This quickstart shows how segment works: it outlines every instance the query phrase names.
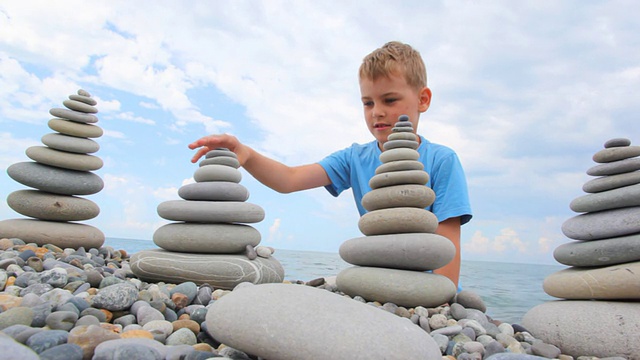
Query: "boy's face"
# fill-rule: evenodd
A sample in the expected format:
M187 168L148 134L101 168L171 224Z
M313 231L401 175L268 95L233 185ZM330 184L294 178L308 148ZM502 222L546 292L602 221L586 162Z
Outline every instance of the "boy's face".
M364 78L360 79L360 83L361 97L364 109L364 114L367 126L369 130L377 140L380 147L387 141L387 138L400 115L408 115L415 131L417 131L418 122L420 113L424 112L429 108L431 97L431 91L426 87L420 90L414 88L407 84L404 76L392 74L390 77L384 77L374 80Z

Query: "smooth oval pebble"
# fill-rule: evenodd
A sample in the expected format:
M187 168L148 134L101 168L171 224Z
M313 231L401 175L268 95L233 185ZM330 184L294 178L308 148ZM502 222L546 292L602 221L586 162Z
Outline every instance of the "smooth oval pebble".
M63 101L63 105L69 109L72 110L84 113L89 113L93 114L98 112L98 109L93 106L90 105L83 102L70 99L69 100L65 100Z
M250 226L241 224L209 224L187 223L171 223L158 228L153 235L153 240L155 244L164 249L172 251L199 253L238 253L243 251L246 246L257 246L261 239L260 233L254 228Z
M72 94L68 96L70 100L74 100L86 103L86 104L94 106L97 105L97 101L91 97L77 94Z
M98 118L94 115L76 111L67 109L59 108L52 108L49 112L52 116L82 123L94 123L98 122Z
M601 150L593 155L593 160L598 163L609 163L615 161L636 157L640 155L640 146L627 146L623 147L616 147L608 148Z
M215 156L217 157L206 158L198 163L200 167L208 165L220 165L229 166L237 169L237 168L241 167L239 162L236 158L228 156Z
M0 221L0 235L10 238L19 238L26 242L33 242L40 246L48 244L54 245L63 248L69 248L78 249L79 247L94 248L100 248L103 244L105 240L105 235L98 229L90 225L77 223L44 221L32 219L9 219Z
M203 182L187 184L179 188L178 194L182 199L187 200L223 201L234 201L243 202L249 199L249 192L247 188L240 184L232 182L212 181L210 182Z
M382 209L369 212L362 216L358 223L358 227L363 234L367 236L400 233L434 233L438 225L438 220L434 214L424 209L418 208L397 207L399 208Z
M613 189L625 186L632 185L640 183L640 171L635 171L626 173L614 175L600 177L589 181L583 185L583 191L589 193L595 193Z
M426 185L429 180L429 174L422 170L406 170L408 171L387 172L375 175L369 180L369 185L372 189L376 189L394 185L409 184Z
M97 138L103 136L103 129L95 125L79 123L71 121L64 119L55 118L48 121L48 125L51 129L67 135L80 137Z
M432 189L426 186L422 185L402 184L404 185L398 185L379 188L372 190L364 195L361 202L363 207L368 211L371 211L385 208L404 207L408 207L425 208L431 205L435 199L435 194Z
M640 233L631 235L606 239L602 239L595 241L573 241L561 245L556 248L553 253L554 257L559 263L570 266L582 267L605 266L636 261L640 261Z
M383 144L383 148L385 151L387 150L399 148L407 148L414 149L414 150L418 148L419 144L417 141L411 140L389 140Z
M99 169L104 165L101 159L95 156L84 154L80 154L56 150L48 147L40 146L31 146L26 151L26 155L33 160L39 163L66 169L81 171L90 171Z
M84 198L66 195L60 195L34 190L20 190L11 193L7 198L7 204L15 211L23 215L43 220L64 221L80 221L94 218L99 214L100 210L98 206L92 201Z
M605 148L621 147L625 146L629 146L631 143L630 139L624 138L615 138L609 140L605 142L604 147Z
M223 165L207 165L198 168L194 174L194 180L197 182L220 181L239 183L241 180L242 176L240 171L232 167Z
M640 158L629 158L631 159L626 159L598 165L592 167L587 170L587 174L593 176L598 176L613 175L625 173L635 171L640 169Z
M158 215L167 220L206 223L256 223L262 221L265 215L264 210L259 206L254 204L243 202L233 202L229 201L225 202L203 201L171 200L160 203L157 208Z
M237 155L233 152L226 148L219 148L211 150L205 154L205 159L221 156L232 157L237 159Z
M595 212L605 210L625 207L640 206L640 184L636 184L615 189L601 192L594 194L588 194L574 199L570 204L570 208L575 212Z
M26 186L57 194L72 195L89 195L94 194L102 190L104 186L102 179L97 175L93 173L59 168L34 162L19 162L11 165L6 171L12 179Z
M386 163L381 165L376 168L375 172L376 176L378 174L392 172L410 170L424 170L424 164L418 161L412 160L403 160L399 161L395 161Z
M404 140L417 141L418 137L418 136L413 133L405 132L395 132L391 134L387 137L388 142L389 141L398 140Z
M383 163L394 161L407 160L418 160L420 155L417 151L413 149L403 148L398 148L394 149L383 151L379 157L379 160Z
M49 133L51 134L46 134L40 139L44 144L51 148L58 150L82 154L98 152L99 148L99 144L95 141L90 139L56 133Z
M570 218L563 223L561 229L565 236L577 240L594 240L621 236L633 234L640 232L640 206L608 210L592 213L586 213Z

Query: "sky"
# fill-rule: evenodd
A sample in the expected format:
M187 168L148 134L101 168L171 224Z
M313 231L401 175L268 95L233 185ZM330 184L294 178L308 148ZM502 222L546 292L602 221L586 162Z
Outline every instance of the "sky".
M561 233L561 223L576 215L569 208L570 201L583 194L582 185L591 178L585 171L595 164L591 158L610 138L625 137L638 145L640 104L640 25L635 1L378 1L356 2L334 1L57 1L0 1L0 198L27 187L10 179L5 170L13 163L31 160L24 153L29 146L41 145L40 137L54 131L48 128L49 109L62 106L62 100L84 88L97 102L99 125L104 131L97 155L104 161L104 167L94 172L106 183L103 191L86 197L100 206L100 216L84 223L98 227L107 237L151 240L155 229L169 222L159 217L155 208L163 201L178 199L178 188L192 181L197 165L189 162L194 153L186 145L207 134L231 133L261 153L289 165L313 164L336 150L373 140L365 125L356 73L364 56L392 39L410 44L423 55L433 96L430 109L421 116L418 134L456 150L466 173L474 218L462 228L462 258L468 260L554 264L553 249L569 240ZM242 184L250 190L249 202L262 206L266 214L264 221L253 225L262 235L261 244L281 249L336 252L344 241L362 235L357 226L359 216L350 191L335 198L322 188L284 195L267 188L242 169ZM0 220L24 217L10 209L4 200L0 202Z

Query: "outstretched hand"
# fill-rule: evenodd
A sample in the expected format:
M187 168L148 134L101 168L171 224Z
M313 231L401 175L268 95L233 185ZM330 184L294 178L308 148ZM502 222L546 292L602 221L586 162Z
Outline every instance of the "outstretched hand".
M236 137L226 134L220 135L211 135L200 138L187 146L192 150L199 149L193 157L190 162L195 163L208 152L217 148L226 148L238 155L238 160L242 166L248 157L244 154L238 154L243 147Z

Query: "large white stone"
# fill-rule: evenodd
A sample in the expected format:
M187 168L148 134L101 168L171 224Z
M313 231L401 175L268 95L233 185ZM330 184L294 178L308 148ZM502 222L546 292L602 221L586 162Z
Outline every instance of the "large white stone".
M105 235L98 229L90 225L75 223L46 221L31 219L10 219L8 220L0 221L0 238L19 238L28 243L33 242L40 246L47 244L52 244L62 248L72 248L76 249L80 247L89 248L100 248L103 244L105 240Z

